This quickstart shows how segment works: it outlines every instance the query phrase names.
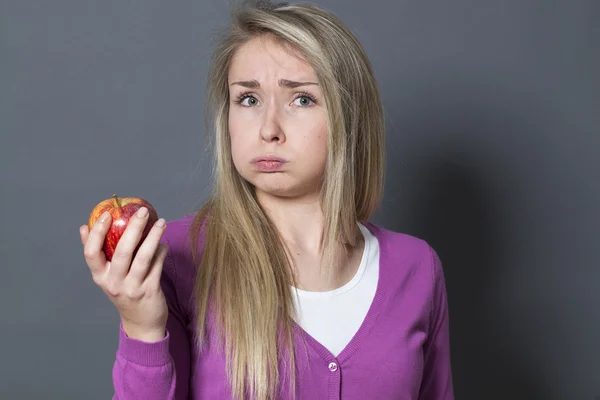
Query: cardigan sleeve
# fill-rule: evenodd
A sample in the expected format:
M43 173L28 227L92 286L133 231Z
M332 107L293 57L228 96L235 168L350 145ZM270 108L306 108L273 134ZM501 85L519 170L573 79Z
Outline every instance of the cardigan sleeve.
M449 315L445 280L441 261L435 250L430 245L429 250L431 259L432 281L432 296L428 336L424 344L424 370L418 400L454 400L451 366L449 330Z

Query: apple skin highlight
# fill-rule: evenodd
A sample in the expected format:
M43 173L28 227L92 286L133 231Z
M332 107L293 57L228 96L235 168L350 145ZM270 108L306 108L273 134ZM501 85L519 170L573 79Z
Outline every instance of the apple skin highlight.
M158 219L158 214L152 205L147 201L138 197L124 197L120 198L115 194L109 199L103 200L95 206L90 214L88 222L88 227L90 231L95 223L106 210L111 214L111 225L106 235L103 245L103 250L108 261L112 260L116 247L130 220L140 208L144 206L148 209L148 216L147 223L137 246L133 254L134 258L143 242Z

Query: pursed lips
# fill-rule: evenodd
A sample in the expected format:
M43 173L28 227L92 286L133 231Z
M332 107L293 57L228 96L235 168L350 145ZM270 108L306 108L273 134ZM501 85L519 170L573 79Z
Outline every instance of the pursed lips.
M254 165L260 170L266 172L275 172L281 169L282 166L288 161L280 157L271 155L267 156L262 156L256 157L250 162Z
M284 158L276 156L270 155L263 155L265 156L260 156L256 157L251 160L251 163L266 162L275 162L284 163L288 162Z

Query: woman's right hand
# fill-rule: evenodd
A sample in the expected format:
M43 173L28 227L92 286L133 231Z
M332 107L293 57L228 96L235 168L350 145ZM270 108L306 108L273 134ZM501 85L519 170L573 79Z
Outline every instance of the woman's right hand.
M168 249L167 244L161 244L160 240L165 230L164 219L157 221L133 258L133 254L140 240L148 219L148 212L143 216L135 215L131 219L118 243L111 261L107 261L102 249L106 234L111 224L111 216L103 221L98 220L90 231L87 225L80 226L80 233L84 256L91 273L93 281L100 287L117 309L120 315L124 330L129 337L148 342L157 341L165 337L168 310L165 298L160 285L160 281L163 265Z

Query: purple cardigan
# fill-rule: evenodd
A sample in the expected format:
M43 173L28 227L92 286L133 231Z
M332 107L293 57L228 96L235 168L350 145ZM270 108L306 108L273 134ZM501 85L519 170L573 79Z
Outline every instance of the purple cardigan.
M296 324L295 337L297 370L296 385L296 399L341 399L348 400L383 399L406 400L450 400L454 399L449 348L449 317L444 276L441 263L436 253L425 241L405 234L393 232L371 223L364 224L377 238L380 246L380 271L378 284L374 300L359 330L336 358L323 346ZM200 357L193 345L194 318L192 296L195 275L186 234L192 219L191 215L169 222L162 239L170 248L163 269L162 286L169 308L166 337L158 342L147 343L128 337L120 326L119 343L113 370L114 400L141 399L145 400L232 399L226 375L224 352L216 346L212 321L208 323L208 341ZM291 397L286 391L288 386L284 378L278 398L287 399Z

